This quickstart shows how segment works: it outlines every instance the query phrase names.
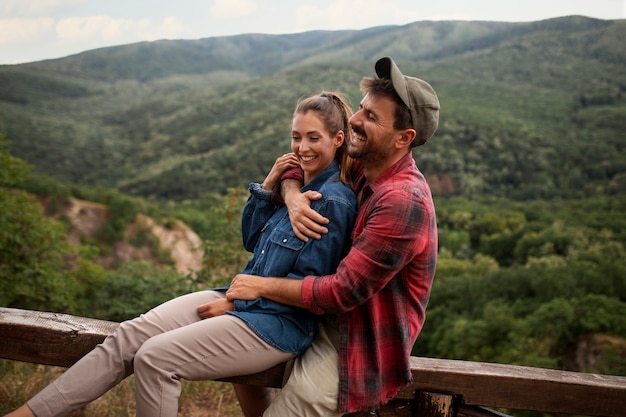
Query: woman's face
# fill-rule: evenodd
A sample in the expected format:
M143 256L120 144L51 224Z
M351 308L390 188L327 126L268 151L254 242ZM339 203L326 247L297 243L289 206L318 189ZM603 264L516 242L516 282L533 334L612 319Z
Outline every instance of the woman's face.
M343 131L331 137L322 120L315 111L309 111L303 114L299 113L295 115L292 121L292 133L291 148L298 158L304 173L304 182L307 183L321 172L334 160L337 148L341 146L343 142Z

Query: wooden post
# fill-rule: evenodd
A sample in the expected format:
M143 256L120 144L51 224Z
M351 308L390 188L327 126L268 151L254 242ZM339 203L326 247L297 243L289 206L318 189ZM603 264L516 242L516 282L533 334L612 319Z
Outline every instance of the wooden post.
M421 391L416 391L415 400L415 416L424 417L457 417L457 402L455 396L451 395Z

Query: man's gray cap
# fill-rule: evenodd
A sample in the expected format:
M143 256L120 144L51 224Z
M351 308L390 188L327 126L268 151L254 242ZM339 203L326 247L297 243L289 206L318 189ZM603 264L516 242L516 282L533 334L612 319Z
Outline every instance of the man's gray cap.
M405 105L409 108L412 122L412 126L416 131L416 136L411 146L420 146L433 136L438 127L439 113L440 105L436 93L430 84L418 78L403 75L393 60L389 57L383 57L376 62L375 67L376 73L379 78L390 79L395 90Z

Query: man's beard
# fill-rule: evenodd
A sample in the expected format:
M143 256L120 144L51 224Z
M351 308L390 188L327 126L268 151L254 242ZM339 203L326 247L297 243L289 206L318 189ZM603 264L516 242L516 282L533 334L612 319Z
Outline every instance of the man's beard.
M352 158L357 159L364 163L375 162L386 159L392 151L388 140L378 144L378 146L374 143L370 141L364 131L358 128L353 130L354 140L360 143L362 146L353 146L349 141L347 148L347 154ZM364 138L363 142L355 138L360 138ZM382 145L382 143L387 143L386 145Z

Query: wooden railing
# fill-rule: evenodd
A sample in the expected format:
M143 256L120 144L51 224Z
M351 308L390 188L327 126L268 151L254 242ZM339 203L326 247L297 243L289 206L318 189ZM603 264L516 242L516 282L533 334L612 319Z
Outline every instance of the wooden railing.
M385 406L373 413L366 412L353 414L353 416L395 416L400 417L417 416L430 417L489 416L502 415L485 407L519 410L531 410L550 413L592 416L621 417L626 416L626 377L591 374L487 363L412 357L411 363L414 382L400 391L397 396ZM117 328L118 323L55 313L5 308L0 308L0 358L56 366L70 366L93 348ZM284 365L280 365L261 373L224 379L228 382L236 382L280 388L283 377Z

